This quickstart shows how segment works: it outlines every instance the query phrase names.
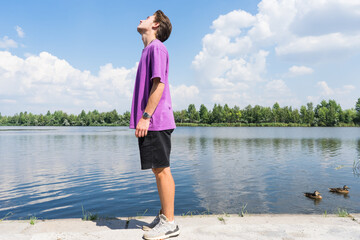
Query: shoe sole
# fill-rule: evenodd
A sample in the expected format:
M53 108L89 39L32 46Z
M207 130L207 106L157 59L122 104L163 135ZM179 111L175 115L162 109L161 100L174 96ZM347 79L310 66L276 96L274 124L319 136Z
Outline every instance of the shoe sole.
M167 235L152 237L147 237L147 239L144 235L144 239L149 240L155 240L164 239L168 238L175 237L179 236L180 232L180 230L177 231Z

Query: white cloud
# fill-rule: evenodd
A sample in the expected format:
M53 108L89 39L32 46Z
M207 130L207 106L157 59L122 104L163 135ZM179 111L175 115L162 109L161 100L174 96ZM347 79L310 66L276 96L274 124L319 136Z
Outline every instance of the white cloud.
M82 109L89 110L97 109L100 111L109 111L113 109L117 109L123 111L129 110L131 106L131 99L137 65L129 69L123 68L115 68L110 63L100 67L98 75L94 75L87 71L81 71L71 66L66 60L60 59L47 52L43 52L38 55L32 55L23 59L13 55L9 52L5 51L0 51L0 91L1 107L3 113L8 112L12 114L21 110L36 112L44 112L48 109L52 111L60 109L70 113L79 113ZM7 103L16 103L18 109L15 109Z
M311 74L315 71L313 69L305 66L295 66L295 65L289 68L289 73L286 75L294 77L296 76L299 76L304 75Z
M324 81L322 81L317 83L321 91L321 93L320 91L321 96L329 96L329 97L349 94L350 93L354 90L356 89L356 87L352 85L345 85L340 88L330 88L326 82Z
M334 94L334 92L328 85L325 81L320 81L322 82L318 82L317 84L320 88L322 92L321 93L322 96L329 96L333 94Z
M290 89L288 88L283 80L275 80L268 82L265 86L266 92L267 90L268 94L276 96L283 95L287 95L290 93Z
M190 103L192 104L196 104L200 103L198 95L199 95L199 90L196 86L192 85L191 86L187 86L183 84L178 86L174 86L170 84L170 88L172 100L173 109L176 110L181 110L187 108Z
M18 46L18 45L15 41L11 39L7 36L4 36L2 40L0 38L0 48L8 49L9 48L17 48Z
M235 10L225 15L221 15L214 21L213 22L212 28L216 30L219 35L224 35L230 37L238 35L241 33L241 29L244 28L249 27L255 23L256 19L256 18L250 14L244 11L240 10Z
M338 99L338 101L344 102L349 105L351 106L353 104L351 99L348 98L348 95L353 92L356 88L355 86L351 85L343 85L342 87L338 88L331 88L328 83L324 81L321 81L317 83L317 85L320 91L319 92L317 96L309 96L308 95L307 100L311 102L317 103L323 99Z
M15 28L17 33L20 38L24 38L25 34L25 33L21 27L20 26L16 26Z
M210 95L205 98L222 103L230 103L231 99L237 99L237 105L246 105L252 101L246 97L249 93L260 102L271 104L283 94L289 101L298 102L297 97L286 85L285 80L269 80L267 75L268 59L280 58L284 61L294 64L284 76L290 77L306 75L314 72L312 65L323 60L336 62L340 58L360 52L360 5L360 1L326 0L317 1L305 0L263 0L259 3L257 14L253 15L242 10L235 10L220 16L214 20L211 26L212 31L204 36L202 40L202 49L194 58L192 63L199 85L203 91ZM318 83L324 94L331 95L332 89L323 83ZM343 88L334 92L343 92L347 89ZM237 86L247 84L245 89ZM278 93L270 96L270 92ZM257 90L263 88L263 92ZM350 86L347 91L351 90Z
M27 111L37 113L46 113L47 110L53 111L58 110L62 110L68 113L73 113L78 114L83 109L87 111L96 109L100 111L108 111L116 109L121 113L130 110L135 79L138 63L131 68L119 67L115 67L110 63L101 66L97 75L93 74L86 70L82 71L73 67L65 60L57 57L47 52L42 52L38 55L27 54L27 57L21 58L14 55L7 51L0 51L0 108L3 115L17 113L21 111ZM183 109L188 107L189 101L192 103L200 103L198 95L200 90L195 86L178 85L180 86L170 86L173 105L177 109Z
M355 35L347 35L340 33L332 33L327 35L315 36L308 36L296 39L292 41L285 44L281 45L275 49L277 54L281 56L285 55L286 56L295 58L299 55L303 58L309 59L313 58L318 59L334 56L342 55L347 54L360 49L360 33Z

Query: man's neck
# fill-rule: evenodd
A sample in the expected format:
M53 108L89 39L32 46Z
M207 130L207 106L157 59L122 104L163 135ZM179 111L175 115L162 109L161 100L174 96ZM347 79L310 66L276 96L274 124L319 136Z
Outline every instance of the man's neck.
M150 34L150 35L145 33L145 34L142 35L142 40L144 44L144 48L149 45L152 41L156 39L156 37L154 35Z

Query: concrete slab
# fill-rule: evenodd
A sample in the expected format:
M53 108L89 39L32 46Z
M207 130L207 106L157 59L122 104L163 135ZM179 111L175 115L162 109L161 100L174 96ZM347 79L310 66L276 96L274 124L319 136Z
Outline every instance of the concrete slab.
M360 239L360 221L355 220L360 218L360 214L352 214L352 217L339 217L336 215L282 215L268 214L270 215L246 215L244 218L237 215L215 215L193 216L178 216L175 218L181 229L181 233L179 237L172 239L185 240L238 239L288 239L327 239ZM91 221L84 221L77 219L37 220L34 225L30 225L30 221L19 220L19 221L6 220L0 222L0 240L66 240L75 240L84 239L89 240L138 239L142 239L143 233L141 229L142 225L151 222L154 217L140 217L135 218L121 218L115 219Z

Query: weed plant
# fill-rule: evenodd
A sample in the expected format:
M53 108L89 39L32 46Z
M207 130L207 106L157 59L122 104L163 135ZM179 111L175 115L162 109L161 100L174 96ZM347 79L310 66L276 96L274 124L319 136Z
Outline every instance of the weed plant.
M83 206L82 207L82 220L87 221L94 221L99 219L99 217L97 213L95 214L94 214L90 212L85 210Z
M8 218L14 214L11 212L10 212L5 215L6 216L2 218L1 217L0 222Z
M338 208L338 216L341 217L348 217L349 215L349 214L346 209L344 209Z
M37 220L39 219L35 216L31 216L30 219L30 224L33 225L35 224L36 220Z

